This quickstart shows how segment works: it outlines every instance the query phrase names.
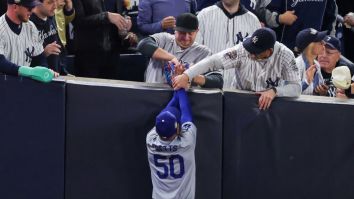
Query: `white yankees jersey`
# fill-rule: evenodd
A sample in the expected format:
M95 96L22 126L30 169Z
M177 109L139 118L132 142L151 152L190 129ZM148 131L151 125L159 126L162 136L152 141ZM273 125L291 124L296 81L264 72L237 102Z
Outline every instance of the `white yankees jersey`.
M175 36L168 33L158 33L151 36L153 38L154 38L158 46L168 52L175 56L179 60L184 63L188 63L191 64L196 63L206 57L212 54L211 53L210 49L203 45L198 44L195 42L189 48L185 49L181 49L176 43ZM150 59L145 75L145 81L149 83L167 83L164 73L163 67L167 62L159 60L154 59Z
M5 15L0 17L0 54L4 55L5 58L9 61L20 66L30 66L32 59L32 57L40 55L43 51L42 43L40 41L38 31L34 24L30 21L26 23L22 23L22 28L20 34L18 35L11 30L5 18Z
M253 34L257 29L261 28L261 25L257 17L251 12L244 8L244 7L241 3L239 10L235 14L231 15L226 11L221 2L219 2L215 5L211 6L204 9L198 14L199 26L199 31L196 40L196 42L207 46L211 49L212 53L216 53L226 49L234 46L240 43L247 37ZM232 80L234 76L234 69L233 69L223 71L224 84L224 88L231 88Z
M251 59L250 55L243 46L242 43L230 48L216 54L208 60L202 61L186 71L185 72L191 79L198 74L220 69L224 69L235 68L235 73L232 85L233 88L251 91L262 91L279 86L280 81L291 82L298 84L300 84L300 80L299 71L295 61L295 58L291 50L284 45L278 42L276 42L274 46L273 53L267 60L258 61ZM213 58L221 63L214 64L210 63ZM282 96L282 93L278 93L279 96Z
M307 82L307 77L306 70L307 70L305 61L302 55L301 55L296 58L296 63L299 69L300 78L303 83L302 84L303 89L302 94L309 95L313 95L313 90L314 92L315 87L321 84L324 84L324 80L322 74L321 75L321 70L319 62L315 60L314 62L316 66L317 71L316 72L314 78L314 82L313 80L310 84ZM317 83L316 84L316 85L313 84ZM317 77L317 80L315 80L316 79ZM306 86L303 85L305 84ZM315 82L316 81L318 82Z
M167 141L161 140L154 127L148 134L146 138L147 149L153 187L152 199L194 199L195 193L195 181L196 176L195 155L194 153L196 144L196 132L197 130L195 126L192 122L187 122L182 125L181 135L177 136L173 141Z

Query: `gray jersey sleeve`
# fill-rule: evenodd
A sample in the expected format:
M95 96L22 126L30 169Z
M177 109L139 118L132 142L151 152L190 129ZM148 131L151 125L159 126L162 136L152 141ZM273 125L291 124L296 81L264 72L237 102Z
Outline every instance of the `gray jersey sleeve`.
M202 60L186 71L184 73L191 79L198 75L206 73L212 71L216 71L221 69L224 70L239 66L240 60L240 59L238 55L238 49L239 45L236 46L231 48L230 48L213 55Z
M292 52L288 49L284 49L281 51L281 55L282 61L281 60L282 70L282 77L285 82L285 85L277 87L277 91L278 91L277 95L279 96L294 97L299 96L301 93L301 82L300 78L299 69L296 63L295 58Z

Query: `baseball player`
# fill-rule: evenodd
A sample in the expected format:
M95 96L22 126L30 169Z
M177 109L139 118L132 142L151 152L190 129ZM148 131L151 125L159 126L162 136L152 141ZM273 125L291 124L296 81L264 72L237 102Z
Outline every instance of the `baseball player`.
M196 42L207 46L211 49L212 53L216 53L236 45L244 40L246 37L251 35L257 29L261 28L261 24L256 16L245 8L241 3L240 5L240 0L222 0L214 5L206 8L200 11L198 15L199 24L199 34L197 35ZM230 88L232 87L231 83L234 76L234 69L232 69L223 71L224 84L224 88Z
M183 74L175 77L173 83L174 89L186 88L189 80L198 74L211 70L235 68L233 87L237 89L253 91L260 95L259 100L259 108L263 110L269 108L274 97L281 96L295 97L301 95L301 88L299 72L298 68L295 62L295 58L291 50L284 45L276 41L275 32L268 28L261 28L253 33L251 37L247 38L244 42L214 55L203 60L184 72Z
M192 114L191 109L185 89L180 89L174 93L173 97L165 109L160 112L156 119L155 127L149 132L146 138L147 149L153 187L152 199L194 199L195 193L195 179L196 172L195 159L196 133L197 129L192 121Z
M139 43L138 48L141 53L151 58L145 73L145 81L149 83L167 83L164 73L164 67L167 62L171 62L177 66L188 63L191 64L196 63L208 56L211 55L210 49L203 45L196 43L195 39L198 32L198 20L196 16L190 13L183 13L177 17L175 32L175 36L168 33L158 33L144 39ZM206 75L200 75L193 79L193 82L200 86L208 88L222 88L223 81L221 73L214 72Z
M39 81L48 82L52 80L53 76L59 75L53 71L43 67L39 67L31 68L27 66L38 64L41 65L46 65L45 58L42 53L43 51L42 45L38 37L38 31L32 22L29 22L29 18L31 14L32 9L40 3L35 0L7 0L8 5L8 9L6 13L0 17L0 71L6 74L27 76Z

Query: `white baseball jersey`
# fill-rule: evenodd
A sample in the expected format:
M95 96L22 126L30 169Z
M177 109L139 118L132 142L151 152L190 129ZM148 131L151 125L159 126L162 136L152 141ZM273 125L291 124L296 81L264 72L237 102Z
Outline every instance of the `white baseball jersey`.
M212 70L235 68L235 75L232 83L232 87L238 89L252 91L263 91L274 87L278 87L281 81L290 82L295 82L296 84L300 84L300 80L299 71L295 61L295 58L291 50L284 45L278 42L276 42L274 46L273 53L267 60L258 61L251 59L250 55L243 46L242 43L218 53L214 55L211 59L200 62L184 72L191 78L201 73L204 73L210 70ZM215 64L209 63L213 57L221 63ZM278 93L279 96L282 96L282 93Z
M195 42L189 48L185 49L181 49L177 44L175 40L175 36L168 33L158 33L151 36L153 38L154 38L158 46L168 52L175 56L179 61L191 64L196 63L206 57L212 54L210 49L203 45L198 44ZM167 83L164 73L163 67L167 62L159 60L154 59L150 59L145 75L145 81L149 83Z
M34 24L30 21L26 23L22 23L22 28L20 34L18 35L11 30L5 18L5 14L0 17L0 54L4 55L5 58L9 61L20 66L30 66L32 59L32 57L40 55L43 51L42 43L40 41L38 31Z
M304 90L302 92L302 94L309 95L313 95L313 92L315 88L314 83L314 81L313 81L309 84L307 81L307 77L306 70L307 70L305 61L302 55L301 55L296 58L296 63L299 69L300 78L302 82L302 84L306 84L308 86L304 89L304 85L302 85ZM315 74L315 78L318 78L318 84L315 86L322 84L324 84L324 80L322 75L321 72L320 64L316 60L314 61L317 70Z
M215 5L211 6L204 9L198 14L199 26L199 31L196 40L196 42L207 46L211 49L212 53L216 53L236 45L243 41L247 37L252 35L257 29L261 28L261 25L257 17L251 12L244 8L244 7L241 3L239 10L235 14L231 15L223 8L222 4L223 3L219 2ZM223 74L224 82L224 88L232 88L232 83L231 85L235 73L233 68L228 70L224 70Z
M195 193L195 181L196 176L195 155L194 153L196 144L196 132L197 130L194 124L190 122L187 122L182 125L181 135L177 136L173 141L167 141L161 140L154 127L149 133L146 138L147 149L153 187L152 199L194 199Z

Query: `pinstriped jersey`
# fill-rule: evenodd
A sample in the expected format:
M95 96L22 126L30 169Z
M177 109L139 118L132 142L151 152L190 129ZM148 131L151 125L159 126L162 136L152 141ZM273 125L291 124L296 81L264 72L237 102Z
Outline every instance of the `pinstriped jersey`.
M216 53L236 45L243 41L246 37L251 35L258 29L262 27L258 19L254 14L249 11L241 4L240 5L239 11L231 16L224 9L221 2L219 2L215 5L211 6L204 9L198 14L199 26L199 31L196 40L199 43L205 45L209 47L213 53ZM231 70L224 71L223 75L224 81L224 88L231 88L232 80L234 76L234 69L229 69Z
M147 135L146 140L147 149L153 187L152 199L194 199L195 193L195 181L196 176L195 155L194 153L196 144L196 132L197 130L195 126L192 122L187 122L182 124L181 134L171 141L167 141L161 140L154 127Z
M4 14L0 18L0 54L4 55L5 58L9 61L20 66L30 66L32 59L32 57L40 55L43 51L43 47L38 35L38 30L32 22L22 23L21 33L18 35L12 31L7 22Z
M296 82L300 82L299 70L296 64L294 55L291 50L284 45L278 42L276 42L273 49L273 54L268 58L262 61L258 61L251 59L250 55L247 51L243 46L242 43L226 50L222 52L218 53L218 57L221 61L223 68L235 68L235 77L232 83L232 87L237 89L253 91L263 91L269 89L273 87L277 87L283 81Z

